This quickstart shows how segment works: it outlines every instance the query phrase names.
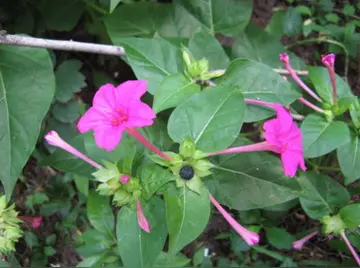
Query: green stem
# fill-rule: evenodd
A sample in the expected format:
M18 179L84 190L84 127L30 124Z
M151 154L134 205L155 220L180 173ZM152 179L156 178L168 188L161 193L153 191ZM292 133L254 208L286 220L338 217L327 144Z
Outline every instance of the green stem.
M331 167L319 166L316 168L320 170L333 171L341 171L341 169L337 167Z

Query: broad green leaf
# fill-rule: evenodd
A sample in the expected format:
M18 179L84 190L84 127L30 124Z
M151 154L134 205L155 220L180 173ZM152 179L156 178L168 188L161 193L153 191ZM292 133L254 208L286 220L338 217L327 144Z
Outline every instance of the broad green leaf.
M0 47L0 156L0 180L4 186L7 197L10 197L14 186L21 171L35 147L40 131L41 123L51 104L55 89L55 80L49 55L46 50L2 45Z
M182 74L176 73L165 77L165 78L154 95L153 109L156 114L163 110L170 108L175 107L185 101L190 97L196 93L200 92L200 86L191 81Z
M89 258L94 255L99 255L103 253L108 251L111 245L114 243L113 238L109 239L109 237L103 233L99 231L95 230L97 229L88 228L86 231L77 236L77 246L76 250L78 254L85 258Z
M136 210L126 206L122 207L118 213L116 230L118 247L125 268L126 267L152 267L157 258L162 251L167 234L164 204L160 198L154 196L144 207L144 214L150 224L151 232L147 233L140 229L137 220Z
M280 159L267 153L261 152L245 153L226 155L211 158L215 161L216 168L212 169L213 174L205 179L204 181L210 191L220 203L230 207L241 211L259 208L265 208L273 205L280 204L298 197L300 193L300 188L296 180L292 180L283 175L283 170ZM247 139L239 137L231 147L239 146L249 144Z
M356 204L351 204L347 205L340 210L339 213L339 214L341 218L345 224L347 228L358 228L360 225L360 203L354 203Z
M142 3L135 3L122 5L117 8L111 15L105 18L105 25L107 29L108 33L111 38L116 38L138 36L152 36L161 26L172 11L172 5L168 4L161 4L149 2L144 2Z
M303 140L304 156L308 158L312 158L324 155L338 148L344 144L348 142L350 135L348 126L344 122L340 121L327 121L322 117L315 114L311 114L306 117L301 126L301 130L303 135Z
M151 126L142 128L141 127L140 131L144 136L146 138L154 145L158 147L160 150L164 151L168 151L173 143L167 132L167 128L166 124L162 121L158 120L155 120L153 124ZM140 146L144 147L141 143Z
M108 253L107 251L96 255L93 255L83 260L79 263L78 263L76 267L96 267L100 266Z
M97 192L93 191L89 193L87 204L87 214L91 224L94 228L100 232L106 234L110 238L114 237L114 223L115 219L111 208L109 198L106 196L100 196Z
M148 82L148 91L152 94L154 94L162 82L165 77L173 73L178 73L183 71L183 61L181 51L178 47L176 47L164 39L156 38L152 39L142 38L119 38L116 36L110 36L113 43L117 45L123 45L126 51L128 61L138 79L147 80Z
M305 172L307 173L302 173L298 180L303 190L300 200L302 207L308 216L314 219L320 219L323 217L335 212L338 207L344 205L348 202L350 198L349 194L345 188L333 179L325 175L321 174L317 174L313 172Z
M271 34L273 40L280 40L281 38L284 34L284 26L285 14L284 10L273 10L273 13L270 21L269 22L266 26L265 31L270 34ZM276 44L275 41L274 44ZM277 64L279 63L277 62L276 62Z
M52 114L54 118L63 123L72 123L76 121L80 116L79 106L78 102L74 99L66 103L61 103L59 102L55 103L52 109Z
M166 252L161 252L156 261L154 265L154 267L182 267L188 264L189 264L190 260L184 256L175 256Z
M68 172L85 176L90 177L92 172L96 169L87 163L68 152L58 148L57 150L38 164L43 165L51 166L59 170L64 172ZM68 143L79 151L85 153L84 142L84 135L80 136L76 136L73 140Z
M345 184L349 184L353 182L360 177L360 144L359 137L354 135L350 135L352 136L347 140L349 141L337 149L337 156L338 160L341 170L345 177Z
M174 175L169 171L164 169L157 165L149 164L148 165L140 166L138 170L137 171L137 176L141 181L143 191L142 193L142 197L148 200L165 184L173 180L174 180Z
M293 7L289 7L286 12L285 14L284 25L284 33L285 35L293 37L301 33L302 32L302 28L303 22L301 15L297 8Z
M332 105L334 104L332 95L333 91L331 83L327 69L323 67L308 67L309 73L309 77L312 82L314 86L316 91L323 100L328 103ZM354 98L350 87L340 76L336 75L337 97L338 100L345 99L350 99Z
M279 249L291 249L292 247L292 242L296 241L295 237L288 233L285 229L273 227L265 229L268 242L276 248Z
M305 67L303 62L297 57L292 53L287 51L281 43L279 38L275 35L266 32L261 28L253 24L249 24L244 32L238 35L235 39L232 47L231 54L233 59L239 58L245 58L261 62L273 68L283 68L283 66L279 59L279 54L286 52L289 54L291 63L294 69L301 69Z
M185 246L197 238L205 228L208 222L210 215L210 203L208 190L203 186L200 190L201 195L189 190L187 187L175 188L175 186L168 189L167 193L164 195L166 206L166 218L169 235L169 252L172 254L176 254Z
M73 98L73 93L76 93L80 91L82 87L86 86L85 78L79 71L82 65L81 61L75 60L67 60L62 63L57 69L55 73L56 81L56 91L55 96L56 100L64 103L69 101Z
M84 194L84 196L88 197L89 189L89 179L86 177L80 176L75 174L73 177L74 177L74 181L78 190L83 194Z
M110 0L110 4L109 13L112 13L114 10L122 0Z
M66 31L70 31L75 28L83 13L85 9L84 2L80 0L46 0L41 2L38 8L41 14L41 16L46 26L47 30Z
M193 17L200 22L203 27L212 34L221 33L229 36L233 36L241 32L246 26L250 20L252 12L252 1L248 0L242 0L240 3L232 0L175 0L174 3L181 6Z
M210 69L223 69L227 67L230 62L228 56L225 52L221 45L215 37L206 31L203 30L194 34L189 41L188 47L195 59L199 60L203 58L207 59L209 62Z
M195 142L198 149L207 152L220 150L226 148L235 140L238 135L242 125L245 108L242 96L237 86L224 86L220 85L208 89L194 96L174 110L169 119L168 126L168 131L171 138L175 141L179 143L188 137L192 138Z
M261 63L252 60L244 59L237 59L232 62L226 70L225 74L220 78L218 83L222 85L238 86L244 97L246 98L271 102L275 102L286 105L296 100L301 95L292 88L291 84L285 80L278 74L274 72L271 68ZM245 122L251 122L260 120L271 116L274 112L268 108L256 105L247 105L247 109L245 115Z

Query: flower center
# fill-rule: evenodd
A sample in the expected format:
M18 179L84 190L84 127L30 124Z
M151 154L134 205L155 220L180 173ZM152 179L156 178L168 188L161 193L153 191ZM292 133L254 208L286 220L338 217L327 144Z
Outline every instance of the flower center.
M179 174L181 178L185 180L189 180L193 178L194 174L194 170L193 167L192 167L188 165L184 165L180 170Z
M116 114L113 117L111 121L112 125L112 126L116 127L119 126L124 123L128 121L128 116L126 112L121 108L116 108L115 110Z

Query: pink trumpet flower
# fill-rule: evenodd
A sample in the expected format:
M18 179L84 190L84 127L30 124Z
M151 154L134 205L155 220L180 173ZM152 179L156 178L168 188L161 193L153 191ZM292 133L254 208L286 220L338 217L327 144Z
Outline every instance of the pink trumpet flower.
M32 227L36 229L37 228L39 228L43 220L43 217L41 216L36 217L22 216L18 216L19 219L30 224L31 224Z
M218 203L214 197L210 194L210 199L213 204L228 222L231 226L245 241L248 245L252 246L258 243L260 239L259 235L256 233L248 230L238 223L222 206Z
M261 151L271 151L280 154L285 176L294 177L299 166L304 172L306 169L303 155L302 134L296 123L293 122L293 118L287 110L278 103L274 103L272 107L276 110L277 118L269 120L264 124L264 136L267 141L248 145L226 149L216 152L207 153L209 156L226 154Z
M332 86L333 92L333 99L334 105L337 101L337 95L336 78L334 65L335 63L335 54L331 54L333 53L326 55L322 56L322 62L327 69L328 71Z
M125 175L121 175L120 178L120 182L123 184L127 184L130 180L130 176L127 174L123 174Z
M137 214L138 224L142 230L143 229L145 232L149 233L150 231L150 226L145 216L144 215L141 203L138 199L137 202Z
M303 246L305 243L318 234L318 230L314 231L304 237L303 238L296 241L292 243L293 248L297 250L300 250Z
M152 125L156 116L152 109L146 104L142 102L140 98L146 93L147 82L144 80L129 80L116 87L111 84L104 84L96 93L93 100L93 105L80 119L77 126L80 133L84 133L93 130L97 146L108 151L113 150L120 142L123 132L126 131L136 139L144 144L148 148L165 159L170 160L170 158L153 145L134 128L138 128Z

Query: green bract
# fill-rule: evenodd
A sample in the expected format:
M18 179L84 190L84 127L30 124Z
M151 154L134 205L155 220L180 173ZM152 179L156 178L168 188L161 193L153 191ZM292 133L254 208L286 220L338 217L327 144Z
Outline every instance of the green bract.
M6 198L4 195L0 197L0 254L6 254L10 252L15 250L15 244L22 235L23 233L18 224L22 221L17 218L18 212L14 210L15 204L13 204L7 208Z

